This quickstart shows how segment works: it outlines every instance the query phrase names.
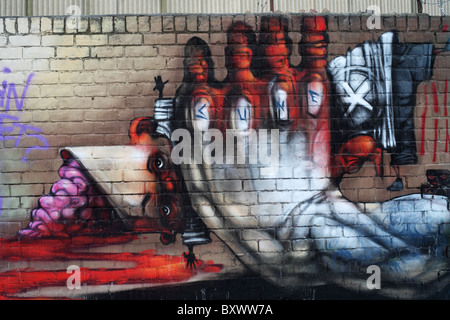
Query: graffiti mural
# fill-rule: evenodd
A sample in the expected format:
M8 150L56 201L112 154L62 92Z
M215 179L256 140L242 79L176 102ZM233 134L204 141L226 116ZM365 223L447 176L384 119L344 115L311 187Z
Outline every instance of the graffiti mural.
M418 164L415 132L414 111L416 104L417 87L424 81L431 78L435 56L435 47L431 44L399 44L397 35L393 32L389 32L382 35L377 43L366 43L348 52L346 57L338 57L330 63L329 69L335 82L336 93L339 97L336 102L334 118L343 120L335 121L335 127L341 129L342 135L336 145L343 145L338 154L345 154L351 150L358 144L362 150L354 154L360 158L365 158L367 153L371 154L370 160L375 162L377 169L377 174L381 174L380 169L380 150L376 146L391 153L391 165L398 175L397 180L387 190L400 192L403 188L403 182L399 175L399 166ZM354 167L355 163L351 162L347 171ZM342 164L342 158L337 161Z
M113 268L89 267L80 269L85 286L96 287L112 284L154 286L169 286L213 277L224 279L228 277L227 265L198 259L195 250L213 245L211 236L217 237L247 269L277 287L289 290L306 287L335 286L357 293L366 286L367 270L381 270L382 289L376 292L380 297L409 298L425 297L448 290L448 246L450 238L448 171L428 171L423 173L424 182L420 193L394 197L385 202L360 203L347 199L339 188L342 180L359 172L365 162L373 162L377 177L384 177L384 154L390 154L390 165L398 176L387 191L394 192L404 189L400 167L417 164L421 155L417 148L415 113L419 85L431 80L438 50L431 44L400 43L396 32L385 32L376 42L366 42L348 50L347 55L328 60L327 22L323 16L303 16L300 43L292 41L288 16L263 16L258 31L244 22L236 21L227 29L224 56L226 75L223 80L218 79L215 60L208 42L197 36L191 37L184 46L183 69L174 97L164 97L166 83L159 75L154 79L159 96L154 105L154 116L134 119L129 128L130 144L123 146L66 147L60 152L63 163L58 172L61 180L55 183L48 194L41 197L32 212L28 226L18 232L17 238L1 240L0 259L6 261L95 261L120 266ZM0 297L7 299L40 287L64 286L68 277L66 270L23 270L18 273L10 270L0 273ZM161 254L154 248L138 252L97 252L89 249L129 243L146 234L157 234L165 249L180 242L187 250ZM292 55L300 55L301 63L292 64Z
M16 84L12 82L10 83L6 80L2 81L2 89L0 92L0 107L2 111L0 115L0 141L14 141L14 148L22 147L23 143L29 145L22 159L23 163L27 161L27 156L31 150L48 150L48 142L46 138L41 135L42 129L22 123L20 115L24 113L25 104L28 90L34 77L34 73L31 73L27 78L23 91L20 97L18 93ZM13 71L10 69L5 67L3 70L3 75L8 76ZM11 110L14 104L16 110Z
M230 29L228 39L229 74L218 99L207 105L210 114L202 122L202 128L215 128L221 131L238 128L244 137L251 130L278 128L280 137L280 169L264 175L260 164L241 166L237 164L182 164L185 181L196 211L206 223L233 251L247 266L281 286L299 286L312 277L321 283L339 282L341 272L356 274L371 265L379 265L386 280L408 279L408 285L421 283L435 269L427 267L431 260L438 264L446 263L445 251L448 234L442 232L449 217L444 198L436 197L432 200L423 200L419 194L397 198L370 208L347 200L332 183L333 174L351 173L361 165L361 161L372 160L381 174L381 152L386 149L394 153L392 165L399 166L417 161L411 112L415 105L417 83L429 79L432 68L433 53L431 45L396 45L393 32L384 34L378 43L365 45L330 63L329 69L333 81L328 80L325 68L326 45L325 22L319 18L304 21L302 42L299 47L303 60L299 66L290 66L287 58L292 50L283 19L263 19L258 47L263 52L258 56L248 44L254 43L254 34L243 27ZM335 123L343 133L342 145L334 155L338 162L332 162L330 111L342 113L335 118L344 122L344 126ZM184 126L194 134L197 122L195 104L180 102L178 107ZM251 71L249 56L259 58L261 75ZM237 181L245 181L245 189L238 192L223 187ZM277 188L269 192L262 192L265 181L276 181ZM423 68L417 68L411 55L421 56ZM277 206L268 206L265 197L278 201ZM196 89L184 95L196 101ZM333 89L337 92L338 101L331 101L330 96ZM224 170L224 176L215 179L216 170ZM196 85L206 87L202 92L209 92L209 85L204 82ZM234 59L234 52L242 54L244 59ZM262 100L260 92L266 92L266 101ZM428 206L434 210L414 209ZM245 67L234 63L245 61ZM244 141L250 149L250 138ZM389 61L395 55L399 61ZM247 89L245 84L250 84L253 90ZM262 83L263 89L256 92ZM236 73L246 75L239 78Z

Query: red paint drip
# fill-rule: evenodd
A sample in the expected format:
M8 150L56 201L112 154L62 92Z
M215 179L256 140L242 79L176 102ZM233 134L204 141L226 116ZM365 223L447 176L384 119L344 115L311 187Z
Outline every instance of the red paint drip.
M449 128L448 109L448 79L446 79L445 82L444 104L444 114L447 119L446 120L446 136L445 151L446 153L450 151L449 147L450 145L450 137Z
M435 134L434 147L433 162L434 164L437 160L437 151L438 135L438 124L439 120L437 119L435 119Z
M204 262L199 260L195 269L187 268L185 258L181 256L158 255L155 250L149 250L138 253L125 252L121 253L112 253L82 252L82 250L97 247L102 247L106 245L121 244L127 243L136 239L134 236L125 235L107 238L83 237L68 239L51 239L29 240L0 240L0 260L13 262L22 261L47 261L52 262L77 261L116 262L130 262L133 267L121 268L81 268L81 283L90 286L113 284L169 284L187 281L197 274L206 273L219 273L223 267L210 261ZM70 276L66 270L41 270L23 269L0 273L0 300L15 299L15 295L28 292L32 289L50 287L65 287Z
M433 82L432 85L433 95L434 107L434 111L437 115L439 112L439 106L438 91L437 86L435 82Z
M448 80L445 80L445 87L444 100L444 104L445 108L444 109L444 114L446 118L448 115L448 105L447 107L448 99Z
M428 101L427 86L424 86L425 107L425 109L423 113L421 118L422 118L421 138L421 155L424 155L425 153L425 134L426 120L428 109Z
M437 86L435 82L433 82L432 85L433 94L434 108L434 113L439 116L439 102ZM434 164L437 160L437 154L438 134L438 127L439 121L437 117L435 120L435 124L434 128L435 132L434 149L433 158L433 162Z

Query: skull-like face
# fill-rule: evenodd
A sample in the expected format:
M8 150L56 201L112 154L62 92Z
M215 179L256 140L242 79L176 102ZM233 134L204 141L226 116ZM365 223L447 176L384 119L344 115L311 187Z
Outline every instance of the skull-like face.
M173 242L177 233L183 231L184 227L183 213L182 208L184 204L181 188L181 181L170 159L170 152L171 148L167 139L163 138L149 138L152 143L146 145L124 146L67 148L61 153L79 162L90 175L90 181L95 181L100 192L105 195L112 206L129 231L136 232L161 232L161 241L166 244Z

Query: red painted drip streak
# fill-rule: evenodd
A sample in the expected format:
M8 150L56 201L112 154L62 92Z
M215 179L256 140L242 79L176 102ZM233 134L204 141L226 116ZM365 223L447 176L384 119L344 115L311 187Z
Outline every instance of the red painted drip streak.
M433 162L434 164L437 160L437 151L438 135L438 119L435 119L435 134L434 147Z
M425 153L425 132L426 120L428 109L428 99L427 86L424 86L425 107L425 109L423 113L421 118L422 118L421 138L421 155L424 155Z
M434 81L432 84L433 95L434 107L434 111L437 115L439 112L439 105L438 92L437 85Z
M69 261L73 260L80 261L109 261L132 262L134 267L111 269L99 268L95 269L81 268L81 280L83 284L95 286L113 283L119 284L175 283L189 280L198 273L219 273L223 266L215 265L211 261L205 262L199 261L196 269L186 268L186 259L180 256L157 255L154 249L137 253L95 253L73 252L74 249L90 248L107 244L114 244L128 242L133 238L125 236L115 239L111 238L107 239L103 238L99 239L92 237L75 238L71 240L61 240L57 239L51 240L19 241L0 240L0 259L5 261ZM65 270L58 270L54 271L25 269L0 273L0 299L13 298L16 294L25 292L37 288L57 286L65 286L70 274Z
M450 120L446 119L446 140L445 153L450 152L449 145L450 147L450 140L449 125L449 121Z
M449 147L450 143L449 123L448 114L448 79L446 79L445 82L444 104L444 114L447 119L446 120L446 138L445 151L446 153L450 151Z
M432 85L433 94L434 108L434 112L438 117L439 113L439 102L437 86L435 82L433 82ZM435 134L434 145L433 162L435 163L437 160L437 154L438 134L438 127L439 121L437 117L435 120L435 128L434 126Z

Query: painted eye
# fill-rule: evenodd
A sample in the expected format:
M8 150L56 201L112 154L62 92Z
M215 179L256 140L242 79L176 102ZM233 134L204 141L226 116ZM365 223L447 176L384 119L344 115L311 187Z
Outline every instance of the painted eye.
M163 159L161 158L157 158L154 163L155 168L160 169L162 169L164 167L165 163Z
M161 215L164 216L169 216L171 212L171 209L167 206L162 206L160 209Z

